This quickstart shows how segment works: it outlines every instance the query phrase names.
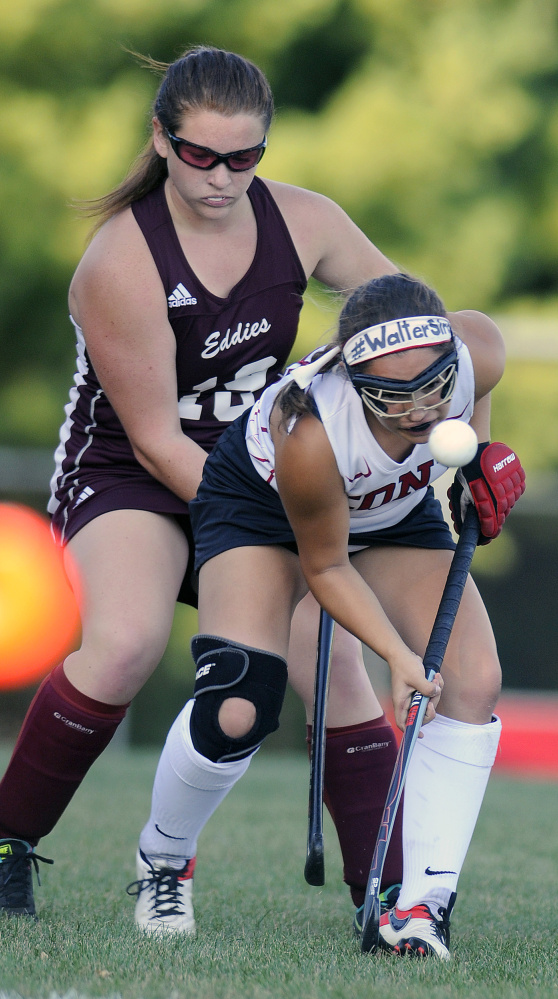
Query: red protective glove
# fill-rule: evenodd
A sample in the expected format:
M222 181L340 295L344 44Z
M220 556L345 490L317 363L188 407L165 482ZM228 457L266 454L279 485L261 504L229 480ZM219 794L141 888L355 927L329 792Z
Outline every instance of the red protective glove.
M499 535L507 516L525 489L525 474L517 455L505 445L497 442L479 444L475 458L468 464L457 470L453 483L448 492L452 519L456 533L460 533L467 505L474 502L479 517L480 529L479 545L485 545Z

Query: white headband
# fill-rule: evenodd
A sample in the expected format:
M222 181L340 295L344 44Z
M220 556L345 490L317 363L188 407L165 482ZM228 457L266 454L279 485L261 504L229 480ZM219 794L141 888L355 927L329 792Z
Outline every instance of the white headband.
M398 352L406 349L432 345L443 342L450 341L453 337L452 329L447 319L437 316L420 316L394 320L369 327L352 336L344 345L343 354L346 363L351 366L365 362L387 354Z

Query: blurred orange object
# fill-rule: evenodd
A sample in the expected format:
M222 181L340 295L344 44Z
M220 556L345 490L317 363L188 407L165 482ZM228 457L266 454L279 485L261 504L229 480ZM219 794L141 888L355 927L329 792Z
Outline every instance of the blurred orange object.
M40 679L73 648L79 632L79 612L76 598L69 584L64 567L62 550L54 541L48 520L30 508L18 504L0 503L0 691L27 686Z

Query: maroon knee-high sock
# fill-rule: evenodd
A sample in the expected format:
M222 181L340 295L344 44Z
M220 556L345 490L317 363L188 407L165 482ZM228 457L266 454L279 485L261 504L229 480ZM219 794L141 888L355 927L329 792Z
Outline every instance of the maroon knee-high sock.
M33 846L54 827L92 764L107 746L126 712L128 705L108 705L90 698L78 691L70 682L59 664L42 683L29 708L4 777L0 783L0 837L14 837L24 839Z
M327 729L324 783L324 801L336 827L343 859L345 881L349 886L353 902L357 907L363 904L373 852L397 753L397 744L394 732L384 713L380 718L352 726ZM402 855L402 806L400 805L385 862L382 880L382 890L402 881L403 862ZM307 727L311 740L311 726Z

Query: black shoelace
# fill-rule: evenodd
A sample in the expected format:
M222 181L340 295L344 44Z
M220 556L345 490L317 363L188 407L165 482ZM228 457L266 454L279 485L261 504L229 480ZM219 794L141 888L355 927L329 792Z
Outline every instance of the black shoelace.
M166 868L159 870L153 869L146 878L131 883L127 888L127 893L132 896L137 896L144 890L151 891L153 895L151 909L158 918L174 915L183 915L179 893L179 878L183 871Z
M0 866L0 881L4 904L15 908L22 905L27 905L29 901L29 894L32 887L30 883L30 867L34 866L38 884L40 885L39 862L50 864L55 862L51 859L45 858L34 853L22 853L3 860Z
M439 907L438 911L439 919L435 919L436 930L435 930L436 934L442 943L449 949L450 939L450 917L455 901L456 893L452 893L449 903L447 908Z

